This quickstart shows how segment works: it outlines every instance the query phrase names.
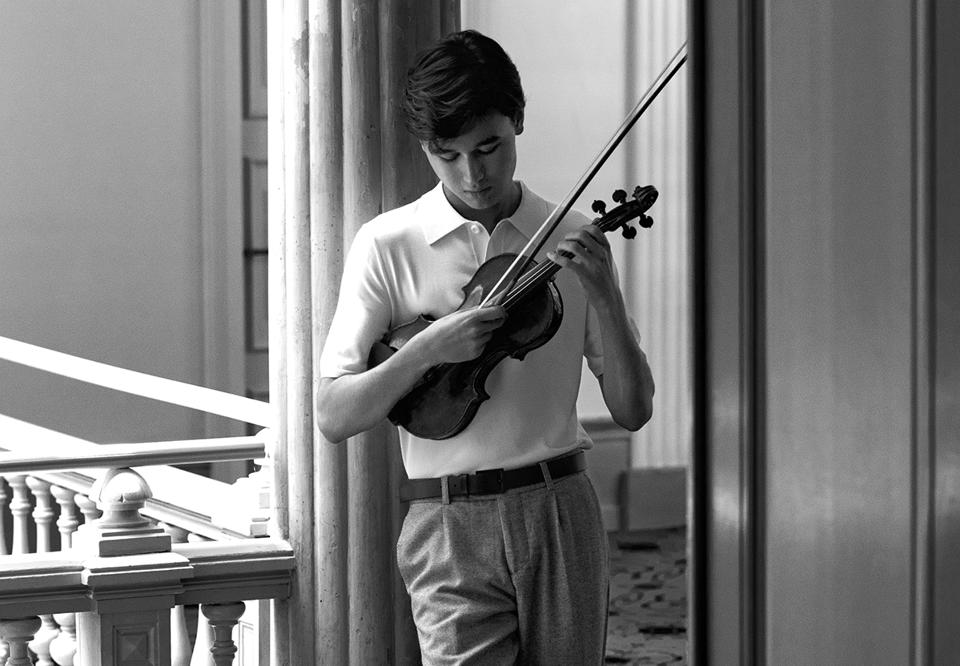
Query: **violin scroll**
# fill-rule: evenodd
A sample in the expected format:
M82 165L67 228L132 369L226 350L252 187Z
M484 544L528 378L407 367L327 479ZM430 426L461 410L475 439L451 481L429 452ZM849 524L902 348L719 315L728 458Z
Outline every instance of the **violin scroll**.
M637 186L632 195L632 200L628 200L626 191L621 189L614 191L610 198L619 205L608 213L606 209L606 203L601 200L594 201L591 207L593 211L601 216L594 220L594 224L606 233L621 226L623 236L628 239L634 238L638 231L628 223L637 218L640 226L644 228L650 228L653 224L653 219L645 213L657 201L658 193L655 187L649 186Z

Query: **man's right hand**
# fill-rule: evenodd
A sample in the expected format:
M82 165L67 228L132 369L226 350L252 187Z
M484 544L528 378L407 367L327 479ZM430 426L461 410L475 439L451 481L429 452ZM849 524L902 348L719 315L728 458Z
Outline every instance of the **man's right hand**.
M437 363L454 363L472 360L480 355L494 333L506 321L506 311L502 306L496 305L478 306L482 299L482 286L477 286L458 310L435 321L420 334L414 337L411 342L418 340L423 346L423 353Z

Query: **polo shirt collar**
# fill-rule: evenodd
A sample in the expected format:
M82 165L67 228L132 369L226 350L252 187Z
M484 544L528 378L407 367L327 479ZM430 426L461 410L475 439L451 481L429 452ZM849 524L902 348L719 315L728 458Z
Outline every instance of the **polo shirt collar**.
M459 214L450 204L443 192L442 183L438 183L433 189L426 193L421 200L422 226L426 241L431 245L450 233L471 222ZM549 213L548 206L521 181L521 201L516 211L507 219L519 232L530 238L534 235Z

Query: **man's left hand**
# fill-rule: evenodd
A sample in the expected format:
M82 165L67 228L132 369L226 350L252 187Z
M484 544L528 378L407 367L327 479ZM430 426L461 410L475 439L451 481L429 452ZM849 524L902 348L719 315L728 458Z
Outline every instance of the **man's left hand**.
M604 301L617 292L618 286L613 267L610 245L604 233L596 225L589 224L569 234L559 243L555 252L548 253L548 258L562 267L568 267L576 274L588 297L595 304Z

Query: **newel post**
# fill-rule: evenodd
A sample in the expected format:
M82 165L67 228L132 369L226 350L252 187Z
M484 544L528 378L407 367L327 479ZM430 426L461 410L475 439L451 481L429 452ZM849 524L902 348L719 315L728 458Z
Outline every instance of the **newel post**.
M85 557L82 578L93 600L94 611L77 614L78 666L96 666L100 664L170 664L170 610L174 605L174 596L182 590L181 581L193 574L187 558L171 552L171 537L142 516L139 511L152 493L146 481L135 471L124 468L111 470L91 488L90 497L103 512L101 518L84 525L74 534L74 549Z

